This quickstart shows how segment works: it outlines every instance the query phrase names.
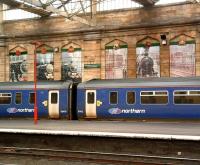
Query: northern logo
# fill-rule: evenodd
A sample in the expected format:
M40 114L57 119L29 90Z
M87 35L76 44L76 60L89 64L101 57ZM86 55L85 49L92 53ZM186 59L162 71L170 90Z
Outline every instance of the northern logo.
M7 111L9 113L17 113L18 111L18 109L14 108L8 108Z
M118 108L112 108L108 110L110 114L121 114L122 112L122 110Z
M114 108L110 108L108 111L109 113L113 115L120 114L145 114L146 112L146 110L144 109L126 109Z

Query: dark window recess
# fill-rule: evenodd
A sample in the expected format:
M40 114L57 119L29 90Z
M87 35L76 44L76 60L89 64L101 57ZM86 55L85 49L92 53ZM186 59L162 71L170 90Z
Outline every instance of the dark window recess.
M94 96L94 92L88 92L87 95L87 103L90 104L94 104L95 99Z
M30 93L29 96L29 102L30 104L34 104L35 97L35 93Z
M51 93L51 103L53 104L57 104L58 102L58 94L56 93Z
M174 103L177 104L200 104L200 96L174 96Z
M16 93L15 102L17 104L21 104L22 102L22 93Z
M141 95L153 95L153 92L141 92Z
M175 91L175 95L187 95L187 91Z
M144 104L167 104L168 102L168 96L141 96L141 103Z
M194 94L195 95L200 95L200 91L190 91L190 95Z
M127 92L127 103L130 104L134 104L135 102L135 92Z
M11 102L11 97L2 97L1 95L0 100L0 104L10 104Z
M118 100L118 96L117 92L110 92L110 104L117 104Z

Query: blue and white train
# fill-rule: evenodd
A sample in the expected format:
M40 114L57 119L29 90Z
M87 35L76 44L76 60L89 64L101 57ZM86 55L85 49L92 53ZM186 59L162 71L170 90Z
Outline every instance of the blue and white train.
M0 83L0 117L32 117L34 112L34 101L35 97L34 92L34 83L32 82L2 82L4 83ZM38 115L39 117L60 118L64 117L65 118L69 118L70 112L71 111L70 106L71 106L70 101L71 91L70 91L72 84L72 82L57 82L50 81L48 82L41 82L37 83L37 99Z
M37 98L38 114L39 118L45 117L50 118L81 119L151 119L200 119L200 77L194 77L192 78L155 78L114 80L93 80L77 84L70 81L66 82L55 81L41 82L37 83ZM34 109L34 92L33 90L34 86L33 82L18 82L12 83L6 82L8 83L0 83L0 117L32 117Z

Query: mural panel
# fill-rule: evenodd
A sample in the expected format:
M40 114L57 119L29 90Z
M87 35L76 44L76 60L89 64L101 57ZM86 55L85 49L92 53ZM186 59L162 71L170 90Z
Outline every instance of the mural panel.
M105 66L105 78L108 79L122 79L127 78L127 44L119 40L115 40L106 45L106 49Z
M137 78L152 77L160 77L160 45L158 41L152 38L148 37L137 43L136 53L137 57L136 61L137 71L136 76L137 74Z
M43 45L39 47L38 46L37 51L37 80L53 80L54 78L54 61L53 48L50 47L46 45Z
M15 49L10 50L9 54L10 60L10 76L9 81L15 82L20 81L27 81L27 54L28 56L27 51L25 48L18 46L14 48Z
M62 80L71 80L77 82L81 82L82 80L82 74L83 70L82 61L82 56L81 49L78 45L71 43L62 48L62 61L61 76Z
M195 41L190 38L187 36L182 35L170 41L170 76L173 77L190 77L195 76Z

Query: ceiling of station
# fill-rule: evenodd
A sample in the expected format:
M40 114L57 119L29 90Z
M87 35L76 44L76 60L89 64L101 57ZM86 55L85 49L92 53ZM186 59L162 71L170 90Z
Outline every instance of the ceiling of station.
M169 0L1 0L1 3L3 3L7 5L11 8L20 9L36 14L42 17L45 17L53 15L59 15L65 17L66 19L78 21L84 24L85 24L92 26L96 24L94 22L95 14L103 8L107 1L107 8L111 7L111 2L115 3L116 2L118 6L123 5L124 5L126 2L128 7L134 3L137 4L141 6L148 7L155 5L157 3L166 2L166 3L171 1ZM189 1L195 3L199 2L200 0L174 0L171 2L179 2ZM78 16L81 12L84 16Z

